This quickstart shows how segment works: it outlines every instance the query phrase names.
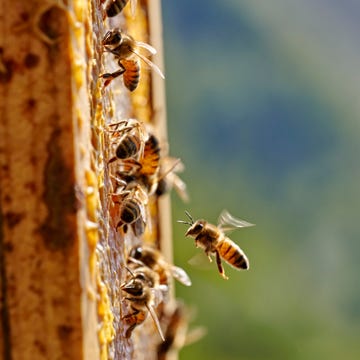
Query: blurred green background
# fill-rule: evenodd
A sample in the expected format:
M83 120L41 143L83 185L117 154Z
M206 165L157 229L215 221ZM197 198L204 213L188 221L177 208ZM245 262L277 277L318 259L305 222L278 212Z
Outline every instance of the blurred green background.
M187 168L181 177L187 182L192 202L184 205L174 194L173 205L175 263L187 270L194 282L191 288L177 286L177 295L198 308L194 323L208 327L208 334L203 340L182 350L180 359L278 359L360 359L360 289L359 271L360 239L359 220L360 88L359 1L355 0L198 0L166 1L162 2L163 10L169 133L172 155L181 157ZM233 232L230 237L241 246L250 259L251 269L247 272L238 272L226 266L229 282L221 279L214 264L207 270L190 265L188 261L201 250L195 249L193 240L184 238L185 226L174 221L185 218L184 209L189 210L195 218L204 218L214 223L224 207L237 216L258 226Z

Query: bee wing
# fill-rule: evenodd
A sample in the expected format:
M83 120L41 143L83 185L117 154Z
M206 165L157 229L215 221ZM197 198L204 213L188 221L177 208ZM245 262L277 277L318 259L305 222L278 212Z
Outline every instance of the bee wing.
M133 51L132 52L136 55L142 60L152 69L156 72L164 79L165 77L164 75L158 67L157 65L156 65L144 56L137 52Z
M165 338L162 331L159 320L156 313L154 309L151 305L147 305L146 303L146 306L154 322L157 329L162 340L165 341Z
M204 337L207 333L207 329L205 327L201 326L197 326L197 327L187 332L186 337L184 342L184 346L187 346L192 344L198 341Z
M139 237L140 236L145 232L145 228L146 224L142 217L139 217L135 222L131 224L133 231L135 235L135 236ZM144 267L144 264L143 265Z
M137 0L130 0L131 12L132 17L134 18L135 16L137 5Z
M151 288L151 291L153 299L153 304L156 308L161 302L163 302L165 298L168 291L168 286L166 285L160 284L155 288Z
M136 41L136 46L144 49L148 51L150 54L155 55L157 52L157 50L152 46L144 42L138 41Z
M165 168L165 172L162 171L162 175L161 175L160 179L164 178L168 178L169 187L170 191L173 187L183 202L189 202L189 195L187 191L187 187L185 182L175 173L177 172L181 172L185 169L184 165L180 159L166 156L168 157L163 158L162 164L161 166L163 171Z
M171 175L172 179L173 186L178 195L182 200L182 201L186 203L189 202L189 195L187 191L187 187L185 182L178 176L175 174L168 174Z
M256 225L234 217L226 210L223 210L220 215L218 221L218 227L221 231L225 232L233 230L237 228L248 227Z
M171 265L170 267L170 271L173 277L181 283L186 286L191 286L192 284L191 280L186 272L181 268L174 265Z
M204 270L209 270L213 268L211 262L210 264L209 260L204 251L200 251L202 252L199 252L190 258L188 261L189 264L199 269Z

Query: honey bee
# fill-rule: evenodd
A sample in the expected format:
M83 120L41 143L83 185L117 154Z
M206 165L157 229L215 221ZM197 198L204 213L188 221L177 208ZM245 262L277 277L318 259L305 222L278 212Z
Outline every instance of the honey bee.
M124 83L127 88L131 91L135 90L138 84L140 76L140 63L137 58L141 59L143 61L163 78L164 76L160 69L153 63L139 52L142 48L152 55L156 54L156 50L151 45L135 40L129 35L118 29L114 29L107 32L102 40L102 44L105 50L106 51L112 53L118 62L120 69L112 73L106 73L99 76L105 79L104 86L106 86L115 78L128 72L125 76Z
M131 261L141 266L146 266L151 269L159 275L160 280L160 284L168 285L168 280L171 275L173 277L181 283L186 286L191 286L191 281L189 277L185 271L181 268L167 262L162 255L159 250L147 245L143 245L141 246L136 246L132 248L129 254Z
M236 269L249 269L249 261L245 254L240 248L240 247L225 235L225 232L236 229L236 228L249 227L255 225L233 217L230 213L225 210L223 210L219 217L219 222L218 226L209 223L205 220L201 219L194 221L191 215L187 212L185 212L190 221L186 221L178 220L178 222L190 225L185 235L195 238L195 246L203 249L208 257L209 261L212 262L211 255L215 255L219 274L225 279L229 279L226 275L221 262L221 258Z
M160 166L160 148L158 139L154 135L150 134L148 138L144 145L143 155L139 159L138 161L134 159L127 159L122 161L121 168L117 170L117 175L121 178L128 182L133 182L141 185L146 190L149 195L153 194L156 189L157 183L157 177Z
M118 173L120 177L131 179L143 185L150 195L154 194L160 196L168 192L173 188L174 188L182 200L185 202L189 199L185 183L180 178L176 173L183 170L184 167L180 159L176 159L168 156L162 158L159 141L153 134L149 134L148 140L145 142L143 155L137 162L132 159L123 162L123 171Z
M206 329L200 326L193 329L189 330L189 325L192 315L188 307L181 301L177 300L173 306L165 307L162 313L161 321L165 328L164 334L166 340L159 344L157 348L158 360L162 360L173 359L172 355L185 346L193 343L201 339L206 333Z
M139 154L140 157L142 154L147 136L143 123L135 119L128 119L109 125L109 127L116 129L108 131L112 134L112 148L115 148L115 156L110 159L109 162L110 163L118 159L122 160L134 157ZM120 124L122 126L119 128Z
M119 187L115 193L111 194L112 204L110 211L111 217L117 220L116 229L124 226L124 232L128 231L126 226L134 224L137 229L143 229L146 222L146 212L145 208L148 201L148 195L140 185L133 183L126 184L124 188ZM141 230L135 231L137 236L142 234Z
M105 10L108 17L113 17L120 13L127 4L129 0L109 0L106 6ZM130 0L131 9L132 16L134 16L136 8L137 2L137 0Z
M157 315L154 309L162 300L163 286L159 285L158 274L146 267L140 267L132 271L133 270L127 269L131 274L130 280L121 285L121 290L127 293L126 299L130 302L130 306L133 312L123 317L122 320L129 326L124 335L128 338L130 337L134 328L144 322L149 312L162 340L165 340Z

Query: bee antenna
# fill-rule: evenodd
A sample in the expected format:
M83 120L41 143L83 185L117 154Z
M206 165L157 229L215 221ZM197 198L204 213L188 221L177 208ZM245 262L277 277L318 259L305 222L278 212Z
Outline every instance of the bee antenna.
M129 267L125 266L126 270L131 274L133 278L135 277L134 273L131 271Z
M186 224L187 225L191 225L189 226L193 225L193 224L187 221L179 220L177 220L178 223Z
M158 180L159 181L163 179L172 171L173 171L176 166L181 162L181 159L177 159L174 163L170 168L166 170L166 172L162 174L163 175L159 177Z
M191 225L194 224L194 221L192 217L189 212L185 210L185 213L190 220L191 221Z
M176 222L181 223L192 226L194 223L194 221L192 217L189 212L185 211L185 213L190 220L190 223L189 221L179 220Z

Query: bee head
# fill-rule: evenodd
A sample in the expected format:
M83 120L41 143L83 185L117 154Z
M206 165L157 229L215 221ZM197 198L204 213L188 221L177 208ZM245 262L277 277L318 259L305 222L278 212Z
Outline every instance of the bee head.
M122 290L131 295L136 296L141 296L143 293L143 284L142 280L137 278L133 278L128 282L122 285L121 288Z
M199 234L203 231L205 225L205 221L203 220L197 220L187 231L185 235L186 236L196 237Z
M141 246L137 246L133 248L132 248L130 252L130 257L135 259L137 260L141 260L142 256L142 248Z
M119 46L122 41L122 34L120 30L118 29L108 30L107 32L102 40L102 45L105 46Z
M185 236L189 236L196 237L203 229L205 224L205 220L197 220L195 223L189 212L185 211L185 213L189 219L190 221L177 220L180 223L191 225L185 234Z

